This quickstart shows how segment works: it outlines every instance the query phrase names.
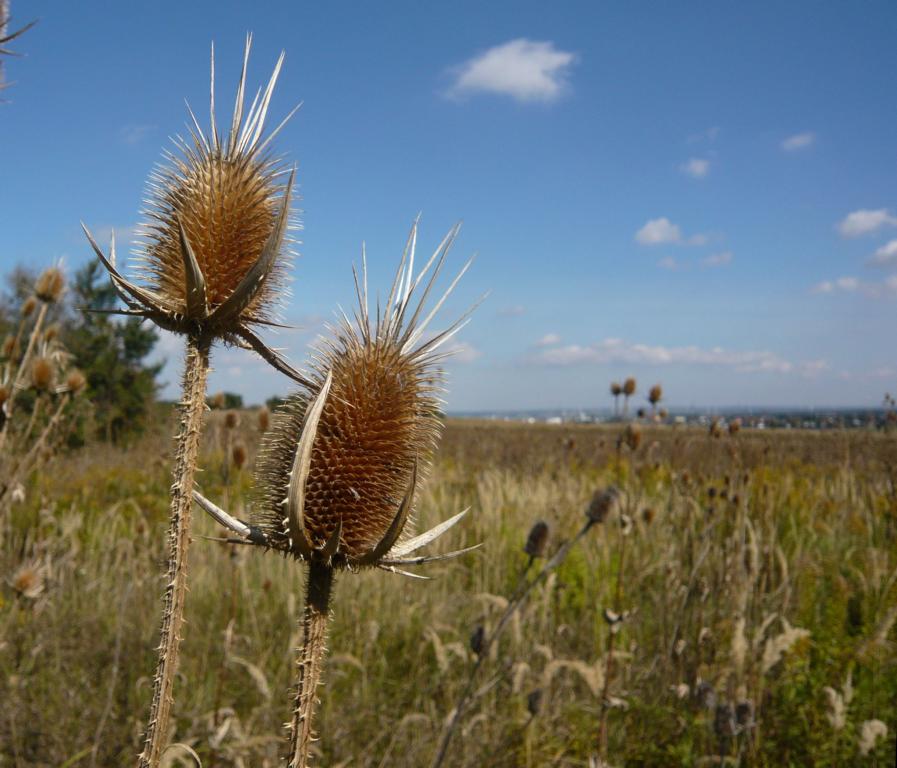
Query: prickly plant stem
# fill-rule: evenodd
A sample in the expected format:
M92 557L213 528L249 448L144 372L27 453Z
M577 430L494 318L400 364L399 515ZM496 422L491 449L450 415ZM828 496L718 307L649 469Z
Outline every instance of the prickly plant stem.
M589 519L574 537L563 544L533 579L519 587L493 631L484 639L483 646L471 671L466 685L454 709L451 719L443 732L437 751L431 764L431 768L440 768L446 758L453 735L459 724L471 697L478 673L494 644L516 611L523 605L530 593L547 575L561 564L573 548L597 522Z
M40 334L48 309L47 303L41 301L41 306L34 326L31 332L26 350L11 380L15 384L10 388L9 397L5 404L7 416L0 428L0 451L4 448L8 431L7 427L11 419L14 402L19 389L23 383L26 369L36 342ZM17 336L17 343L21 332L21 327L20 332Z
M138 759L138 768L158 768L162 753L165 747L173 695L173 687L179 652L180 637L187 586L187 556L189 544L189 528L193 486L205 400L206 381L209 368L210 339L188 335L187 340L181 411L180 429L176 439L176 450L170 509L169 552L160 636L159 654L151 707L143 751Z
M326 634L333 577L333 567L312 560L308 575L306 601L303 617L303 643L297 665L297 685L291 731L290 755L289 768L306 768L309 748L312 738L313 719L316 700L316 689L319 683L325 652Z

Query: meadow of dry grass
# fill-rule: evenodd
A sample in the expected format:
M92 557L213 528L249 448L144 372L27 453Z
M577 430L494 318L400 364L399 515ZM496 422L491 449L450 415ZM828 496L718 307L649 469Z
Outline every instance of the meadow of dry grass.
M430 583L374 571L337 580L314 763L326 766L427 766L475 661L470 639L480 625L488 634L523 581L534 579L545 560L529 563L523 549L531 524L540 519L550 524L549 554L581 529L592 493L613 484L621 489L620 503L529 596L485 659L445 766L587 766L599 752L601 721L606 720L608 765L687 766L725 763L762 766L893 765L897 716L897 439L865 432L739 434L714 439L699 431L646 426L638 449L616 448L619 428L538 426L450 421L422 501L417 527L435 523L468 506L473 512L440 543L443 550L482 541L483 550L429 569ZM0 530L0 766L120 766L134 763L151 693L167 524L171 424L126 451L100 446L62 457L33 481ZM193 748L204 766L277 766L282 751L305 576L299 563L198 537L221 535L212 522L198 516L191 556L187 622L176 691L174 740ZM259 437L256 414L247 410L229 435L220 412L210 414L198 479L204 493L239 514L251 499L251 470ZM167 752L169 765L195 765L185 748ZM224 459L243 445L249 460L240 470ZM888 737L873 740L876 720L888 726Z

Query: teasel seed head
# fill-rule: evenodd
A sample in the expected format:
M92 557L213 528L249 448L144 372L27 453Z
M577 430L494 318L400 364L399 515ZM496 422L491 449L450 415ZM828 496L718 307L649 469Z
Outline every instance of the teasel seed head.
M258 412L258 427L260 432L263 433L267 431L270 425L270 410L266 407L261 407Z
M610 386L610 390L611 394L615 397L619 396L624 391L622 386L619 382L613 381Z
M628 397L633 395L635 393L637 385L635 377L628 377L624 382L622 391L624 395Z
M532 558L539 558L544 557L547 547L549 535L549 525L544 521L537 521L531 528L523 551Z
M237 427L239 421L238 414L234 411L228 411L225 416L224 423L226 429L231 430Z
M43 337L44 343L50 343L54 341L58 338L60 330L59 325L54 323L48 326L44 332Z
M234 465L238 470L242 469L246 462L247 458L247 451L244 445L239 443L232 448L232 458Z
M36 389L40 391L48 391L53 383L54 373L52 365L48 359L44 357L38 357L33 360L31 368L31 385Z
M531 717L536 717L540 712L542 707L543 695L542 689L537 688L529 693L527 699L527 708Z
M480 623L471 634L469 641L470 648L477 657L483 652L485 640L485 627Z
M4 385L0 385L0 410L1 412L10 395L10 389Z
M9 359L17 356L19 351L15 336L7 335L4 340L2 348L2 353L3 357Z
M629 423L625 428L621 437L622 443L626 445L631 451L635 451L640 447L642 439L642 432L640 427L636 424Z
M59 300L65 287L65 283L64 276L60 268L55 266L45 269L38 278L35 285L35 294L42 301L46 303L53 303Z
M215 118L214 51L212 47L210 129L205 134L191 110L190 140L176 139L176 151L166 153L166 163L151 174L134 267L140 283L126 279L115 267L114 239L108 259L84 227L93 250L109 272L121 300L129 307L122 313L147 318L166 330L251 348L279 370L303 384L308 382L255 334L256 326L277 325L272 319L284 293L284 284L291 257L290 206L294 173L268 151L270 143L295 110L268 137L263 137L266 115L283 60L282 53L264 90L260 91L244 117L244 97L251 36L248 36L231 124L226 136L219 136Z
M29 296L22 305L21 312L22 317L27 318L32 315L37 307L38 299L34 296Z
M663 396L662 386L659 384L653 385L649 391L648 399L651 404L655 405L660 402Z
M65 381L65 391L72 393L74 395L80 394L86 386L87 382L86 378L80 370L76 369L72 369L67 375Z
M620 498L620 492L614 485L610 487L596 491L593 496L587 508L586 516L594 523L601 523L605 521L609 515L613 513L617 506Z
M373 319L368 312L366 263L363 251L363 279L355 275L359 306L353 323L345 315L329 339L321 340L311 370L309 386L290 398L276 414L260 446L256 476L258 500L251 526L235 527L217 514L213 505L197 494L197 501L222 523L266 546L307 561L323 562L334 568L378 567L395 571L397 565L419 565L433 558L409 556L461 519L463 513L410 540L402 536L414 506L418 486L428 472L442 427L440 411L443 376L438 364L447 354L438 350L466 324L473 307L447 329L430 338L422 335L471 262L467 263L432 310L425 312L425 303L459 229L453 227L418 276L413 275L417 227L415 222L390 294Z
M728 430L729 434L733 436L738 434L740 432L742 425L742 421L739 417L731 420L728 424Z

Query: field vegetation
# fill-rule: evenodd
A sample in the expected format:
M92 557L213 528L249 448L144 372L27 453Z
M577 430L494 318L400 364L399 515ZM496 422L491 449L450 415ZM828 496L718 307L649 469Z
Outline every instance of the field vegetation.
M718 434L669 426L558 427L450 420L419 507L418 530L470 506L472 513L445 537L442 550L483 542L481 551L429 567L430 583L372 570L336 579L329 654L324 667L314 763L331 766L430 766L473 670L478 669L443 763L450 766L729 765L783 766L891 765L897 714L897 442L892 435L858 431ZM2 522L0 552L0 766L130 765L142 746L159 618L160 564L165 560L172 421L158 427L125 450L99 443L55 457L49 468L34 474ZM213 540L222 533L211 521L197 516L189 567L188 625L181 652L171 747L163 759L172 765L279 766L303 602L303 568L292 560ZM207 415L197 483L204 493L243 518L252 502L251 472L268 412L214 410ZM556 568L540 572L563 544L573 544ZM620 492L606 503L593 503L594 495L614 486ZM535 544L527 537L538 520L548 525ZM593 523L574 544L591 511ZM489 641L505 613L501 635Z

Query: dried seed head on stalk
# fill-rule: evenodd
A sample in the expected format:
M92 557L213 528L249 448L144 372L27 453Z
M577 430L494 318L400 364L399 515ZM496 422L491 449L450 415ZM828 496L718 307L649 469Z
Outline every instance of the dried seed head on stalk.
M243 468L247 459L247 451L244 445L239 443L232 448L232 458L234 465L238 470Z
M628 377L623 384L622 391L624 395L628 396L632 396L635 392L637 387L637 383L635 377Z
M537 558L544 557L547 547L549 535L549 527L546 522L540 520L535 523L530 530L524 548L524 552L532 558Z
M164 329L252 348L276 368L304 384L304 378L290 367L255 334L255 326L278 325L272 320L282 296L291 256L290 207L294 173L269 152L270 143L295 110L267 137L263 137L266 115L283 60L282 53L265 88L260 90L244 115L246 73L252 38L248 35L231 124L226 136L219 136L215 115L214 52L212 48L210 128L205 134L191 110L190 139L176 138L176 152L166 152L166 164L152 172L134 267L140 284L127 280L115 267L114 239L108 260L85 227L90 244L108 271L121 300L129 307L124 314L148 318Z
M464 512L415 538L402 538L412 512L418 485L428 472L442 427L439 396L443 382L439 362L447 355L439 349L467 322L472 308L446 330L425 339L426 328L469 265L465 266L433 309L425 313L425 303L459 229L453 227L418 276L413 273L417 226L416 221L385 307L373 318L368 313L366 264L361 282L355 274L359 304L354 323L345 316L330 338L322 340L312 366L310 387L291 397L275 416L262 442L257 463L258 502L252 527L230 528L269 547L307 561L320 560L336 567L375 566L394 571L398 565L418 565L433 559L410 555L457 522ZM215 517L211 504L197 494L197 501Z
M39 276L35 284L35 294L42 301L46 303L53 303L59 300L65 287L65 282L63 274L59 267L49 267Z
M36 296L29 296L22 305L21 312L22 317L27 318L32 315L37 307L37 300Z
M54 375L53 366L47 358L43 357L39 357L33 360L31 368L31 384L36 390L43 391L49 390L53 382Z
M64 387L64 391L72 393L74 395L78 394L83 391L86 386L87 381L83 373L77 369L72 369L66 376Z

